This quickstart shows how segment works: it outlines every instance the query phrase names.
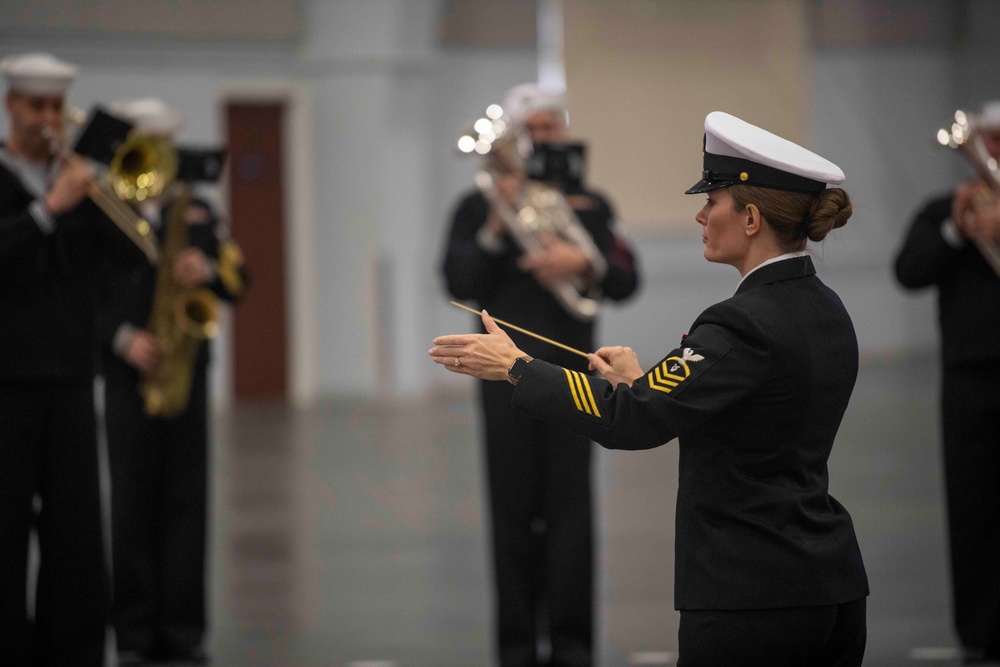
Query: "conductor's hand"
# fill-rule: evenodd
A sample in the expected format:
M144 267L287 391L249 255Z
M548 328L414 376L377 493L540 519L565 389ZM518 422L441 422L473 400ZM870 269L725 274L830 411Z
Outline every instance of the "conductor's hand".
M133 332L125 347L124 355L126 362L142 374L147 376L153 373L163 357L163 347L157 338L147 330L140 329Z
M94 177L93 169L85 161L69 159L64 161L62 167L44 198L43 203L48 210L53 216L57 216L77 206L87 195Z
M536 281L544 287L550 288L558 282L588 275L591 269L590 261L578 247L552 235L541 236L542 249L536 252L526 253L519 258L519 266L524 270L531 272Z
M507 373L509 368L518 357L526 355L483 309L482 320L487 332L486 334L462 334L438 336L433 341L435 346L428 351L434 362L442 365L451 372L469 375L484 380L509 380Z
M211 280L212 274L211 263L203 252L199 248L189 247L181 251L176 258L172 274L175 280L184 287L191 288L207 283Z
M589 369L598 371L613 387L623 383L630 387L635 380L643 376L644 372L633 349L629 347L613 346L615 347L602 347L595 352L587 355L590 362Z

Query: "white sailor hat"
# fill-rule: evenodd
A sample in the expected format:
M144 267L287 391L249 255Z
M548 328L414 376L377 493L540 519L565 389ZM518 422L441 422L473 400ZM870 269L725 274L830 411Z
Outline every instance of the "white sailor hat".
M705 121L703 178L684 194L701 193L738 184L802 193L816 194L826 188L827 184L840 184L846 179L843 171L836 165L822 157L796 144L724 112L715 111L707 115Z
M152 97L112 102L108 108L109 112L132 123L136 129L142 132L148 132L173 136L180 131L184 124L183 116L160 99Z
M76 76L77 68L47 53L33 53L6 57L0 60L0 68L7 79L9 90L34 95L65 95Z
M561 89L545 87L532 83L525 83L514 87L507 91L501 101L500 105L506 115L514 122L519 124L524 122L534 112L542 110L550 110L565 113L566 107L565 92Z
M984 104L976 120L976 127L989 130L1000 129L1000 100L996 100Z

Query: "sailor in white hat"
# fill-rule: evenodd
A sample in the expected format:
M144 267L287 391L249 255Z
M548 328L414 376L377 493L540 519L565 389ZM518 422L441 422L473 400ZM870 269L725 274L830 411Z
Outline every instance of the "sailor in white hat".
M185 125L185 119L180 113L165 103L162 99L151 97L112 102L109 106L109 112L122 118L133 124L138 131L156 134L173 140Z
M516 86L507 91L501 101L500 105L504 112L512 122L523 127L530 133L532 141L536 143L559 142L566 141L568 124L565 92L561 89L546 87L533 83L524 83Z
M0 308L5 322L0 329L0 484L0 522L5 536L0 540L0 569L9 583L0 597L0 655L5 665L60 664L99 667L103 664L109 588L105 569L94 400L96 303L102 269L116 263L115 242L125 237L84 200L91 181L91 170L82 162L53 159L61 137L64 100L77 68L44 53L4 57L0 63L6 86L4 101L11 128L0 148ZM42 573L37 582L27 574L31 526L37 531ZM29 619L28 591L35 600L35 619ZM41 500L38 520L33 520L36 497Z
M181 326L171 304L175 294L205 288L224 301L233 301L242 294L244 274L241 266L235 266L227 248L239 253L208 201L190 195L191 184L182 169L174 180L174 187L139 204L144 217L157 229L163 252L159 267L145 265L109 288L102 344L108 449L112 492L112 561L129 565L113 572L113 619L120 665L147 664L152 661L189 664L206 664L206 569L208 543L206 539L208 462L209 342L176 335ZM107 110L132 124L135 132L164 140L175 150L175 141L185 123L183 115L159 98L147 97L110 103ZM187 373L185 401L161 409L137 394L137 379L155 374L167 378L171 388L182 384ZM186 345L195 351L189 357L169 353Z
M496 652L502 664L536 664L538 647L550 643L552 652L544 659L552 664L590 665L594 662L593 488L587 472L592 466L592 444L585 438L543 425L512 412L509 405L509 387L484 383L479 405L483 421L494 557L493 579L496 593ZM465 194L455 207L445 249L444 274L453 297L470 300L530 328L578 346L592 346L595 314L557 297L562 284L579 300L595 307L598 298L620 300L631 296L639 284L639 271L631 245L617 227L613 207L607 198L579 183L526 182L525 173L502 160L480 173L489 173L492 186ZM568 139L564 91L528 83L510 88L498 104L518 134L536 144L560 144ZM542 223L536 249L521 241L516 223L517 211L530 212L533 203L558 200L562 195L579 222L577 240L568 241ZM529 341L526 350L538 358L563 363L579 373L587 369L585 360L560 358L560 351L544 347L534 348ZM527 608L537 608L549 623L537 624ZM524 237L536 233L526 227Z
M586 355L597 376L532 357L483 310L481 320L487 333L435 337L430 357L451 372L515 385L508 401L515 411L593 440L610 449L638 450L679 442L679 480L676 509L674 602L681 615L678 644L683 663L692 667L744 664L861 666L865 652L867 577L849 512L829 494L828 460L858 373L858 345L851 319L838 296L819 279L805 244L844 224L851 213L850 198L837 184L845 179L841 170L818 155L728 114L714 113L707 118L702 180L689 191L703 193L708 201L695 218L701 226L707 260L734 265L743 277L733 296L706 309L657 363L644 369L631 347L603 347ZM670 325L670 312L659 318Z
M1000 375L1000 199L995 192L998 173L989 161L1000 159L1000 99L987 102L971 119L972 136L981 140L985 154L962 151L962 155L982 167L974 178L942 189L915 208L893 263L897 282L911 292L936 292L940 374L938 392L941 398L941 434L950 562L951 619L963 654L963 664L1000 665L1000 531L1000 489L994 472L1000 468L1000 437L997 418L1000 413L1000 392L996 391L996 380Z

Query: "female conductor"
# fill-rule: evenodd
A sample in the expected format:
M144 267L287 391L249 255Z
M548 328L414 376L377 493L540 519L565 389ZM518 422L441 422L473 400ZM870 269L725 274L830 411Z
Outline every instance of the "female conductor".
M867 579L850 515L828 492L828 459L858 373L858 346L852 322L839 297L818 278L806 246L845 224L853 211L848 194L838 186L845 176L835 164L789 141L723 112L713 112L705 118L703 179L686 192L708 197L695 219L701 226L706 260L735 266L742 277L734 296L704 310L678 345L653 367L644 371L629 347L603 347L587 357L602 379L525 356L484 310L482 318L488 333L439 336L429 354L450 371L515 384L512 405L530 416L555 423L612 449L647 449L679 438L679 481L676 518L675 605L680 612L678 667L729 665L861 666L865 648Z

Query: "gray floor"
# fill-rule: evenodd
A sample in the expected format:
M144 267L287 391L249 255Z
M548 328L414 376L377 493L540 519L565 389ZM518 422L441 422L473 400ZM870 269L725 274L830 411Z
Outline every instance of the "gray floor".
M267 405L244 406L217 416L212 582L212 649L217 665L419 667L491 665L491 605L475 415L469 396L430 396L390 402L329 401L306 413ZM957 665L950 624L937 434L937 373L932 359L883 359L865 364L831 463L832 493L852 511L871 580L867 666ZM676 448L669 446L646 452L598 452L596 482L600 491L600 596L598 613L601 665L671 665L675 659L677 616L672 607L672 523L676 477Z

